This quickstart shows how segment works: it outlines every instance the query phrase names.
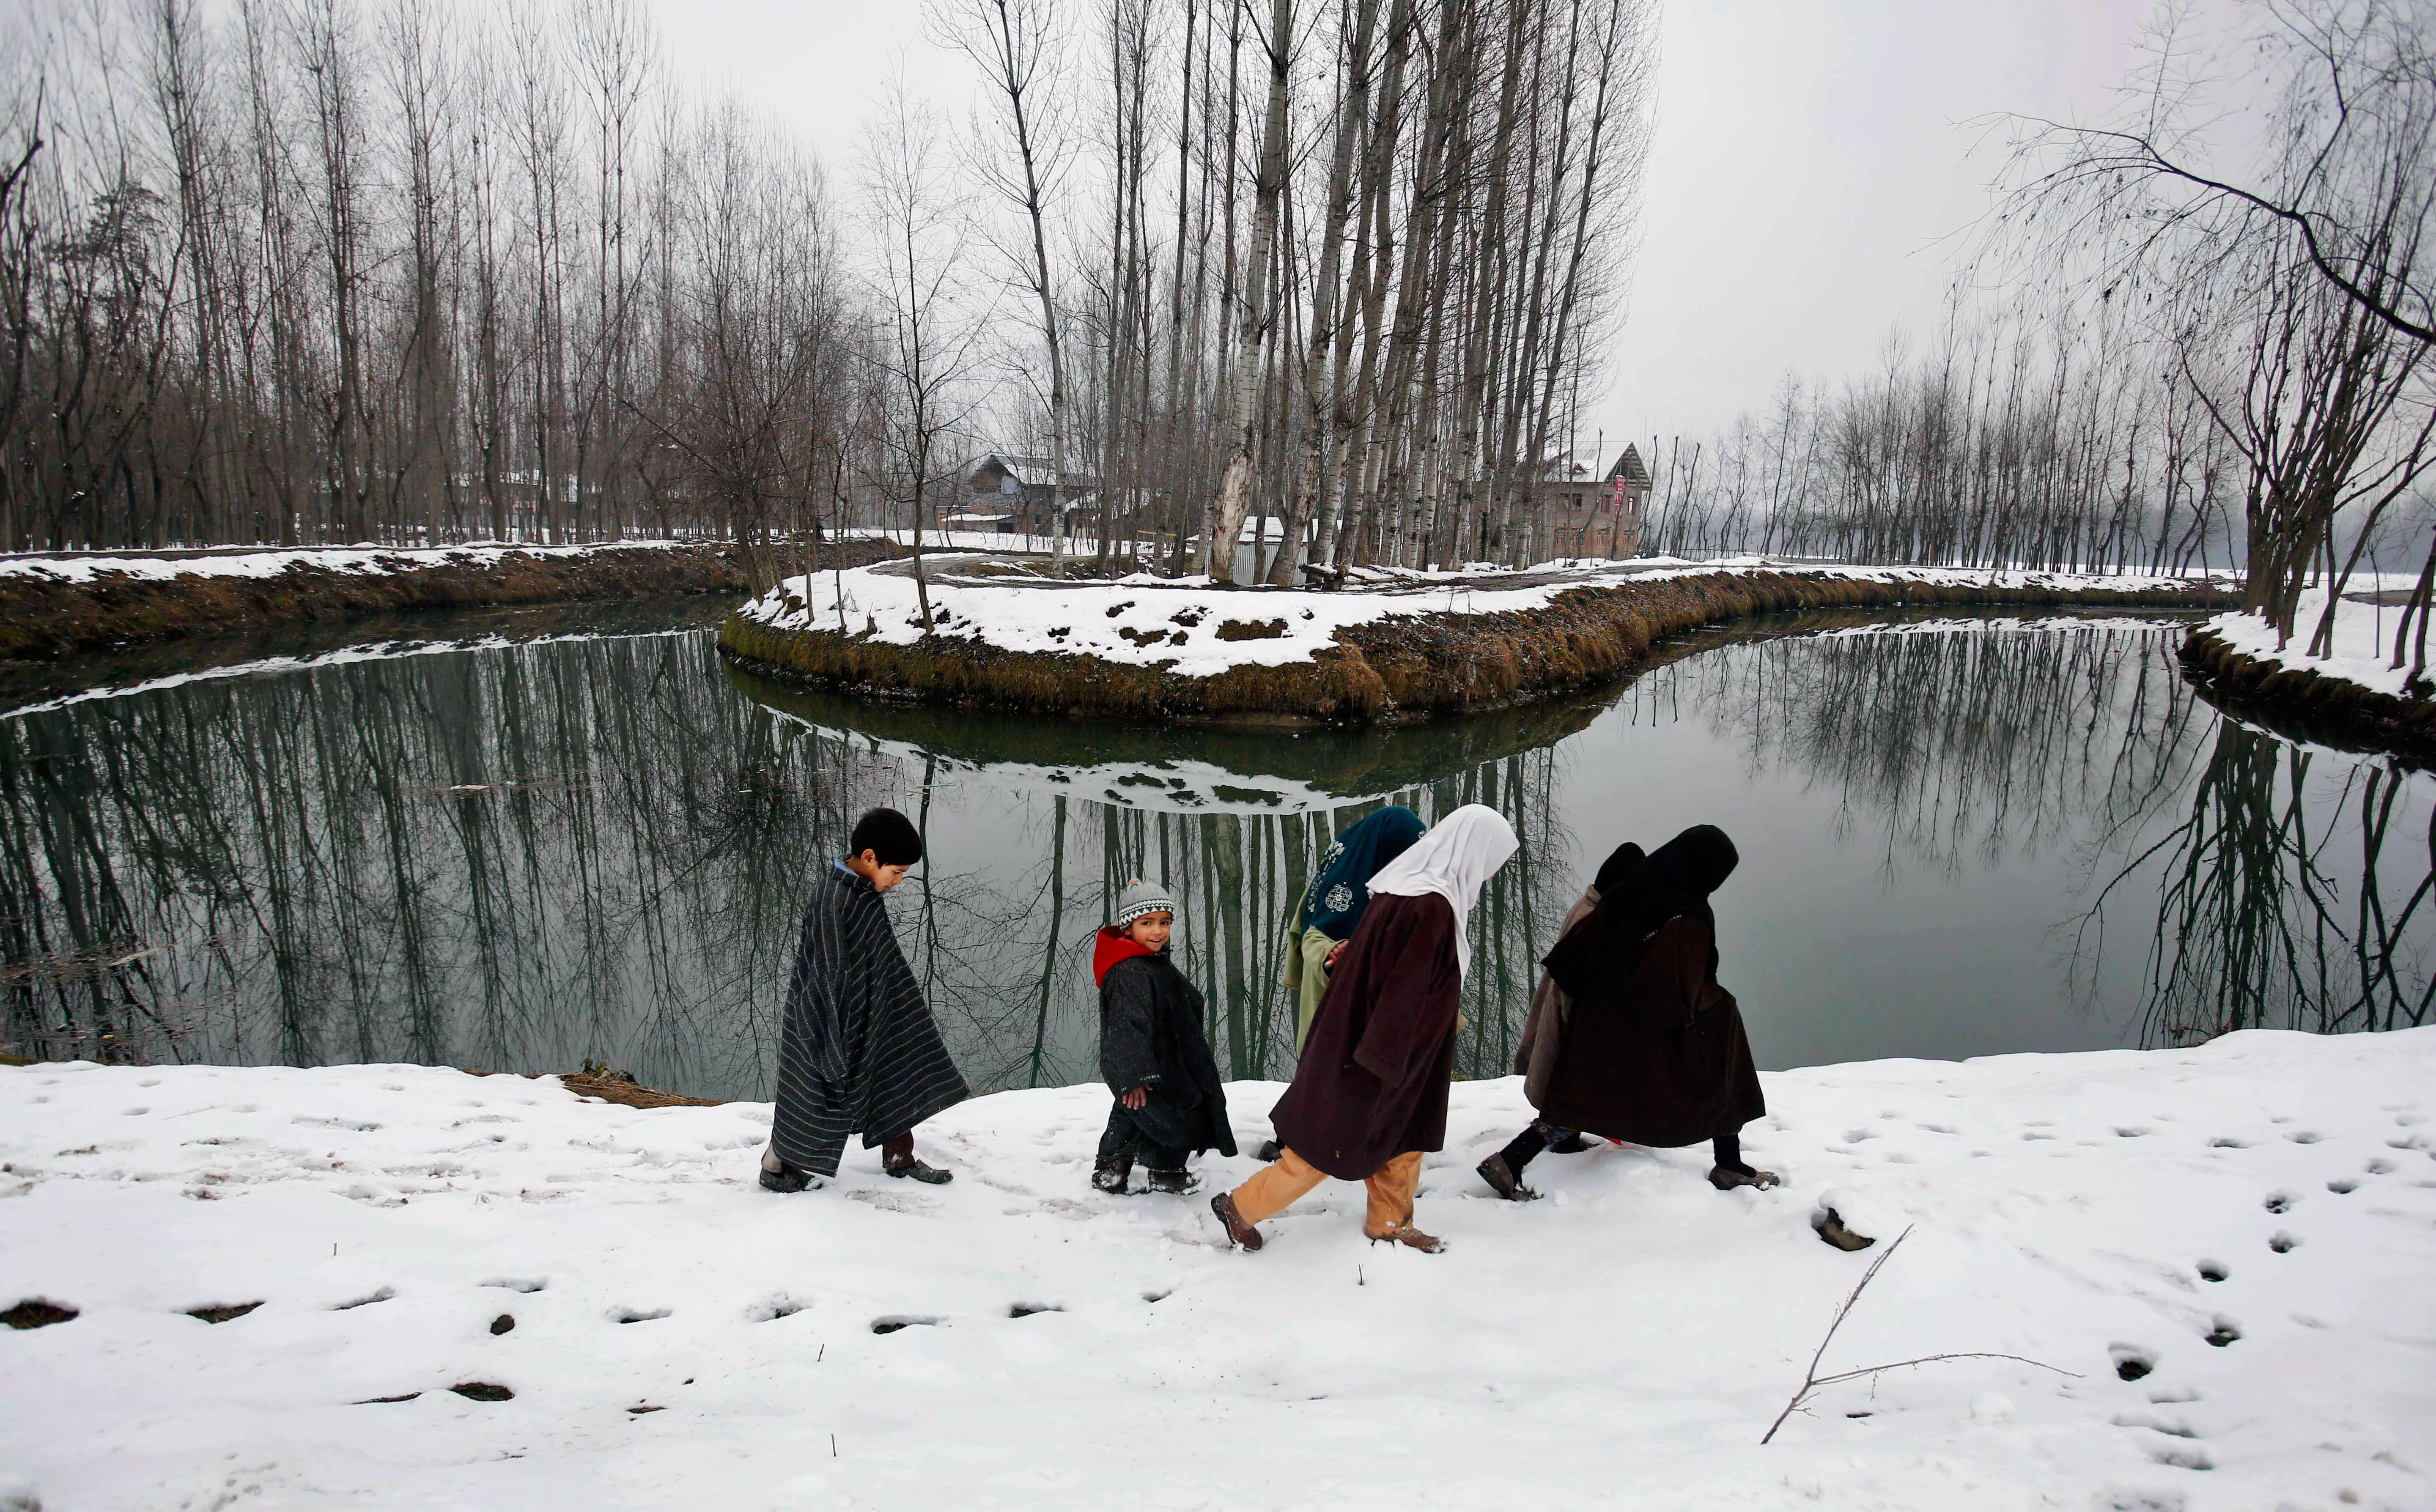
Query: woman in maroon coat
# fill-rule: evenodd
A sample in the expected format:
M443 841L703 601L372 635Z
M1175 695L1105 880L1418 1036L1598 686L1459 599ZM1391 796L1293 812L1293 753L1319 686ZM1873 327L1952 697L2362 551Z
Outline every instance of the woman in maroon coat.
M1366 1232L1373 1241L1389 1241L1436 1254L1444 1243L1413 1225L1413 1200L1424 1152L1442 1149L1461 989L1470 954L1464 926L1482 887L1518 848L1513 829L1494 809L1473 804L1457 809L1369 880L1370 906L1333 968L1311 1026L1294 1081L1271 1115L1283 1152L1279 1160L1234 1191L1211 1199L1231 1241L1254 1251L1263 1243L1256 1225L1331 1176L1367 1183Z
M1521 1202L1537 1195L1520 1182L1522 1169L1564 1129L1657 1148L1711 1142L1714 1157L1709 1178L1719 1190L1777 1185L1776 1174L1751 1167L1742 1157L1738 1131L1766 1113L1764 1100L1737 1002L1717 980L1718 956L1710 896L1736 867L1739 856L1729 837L1713 826L1696 826L1679 834L1599 892L1596 906L1566 931L1543 963L1567 1009L1551 1070L1529 1093L1542 1117L1478 1168L1499 1195Z

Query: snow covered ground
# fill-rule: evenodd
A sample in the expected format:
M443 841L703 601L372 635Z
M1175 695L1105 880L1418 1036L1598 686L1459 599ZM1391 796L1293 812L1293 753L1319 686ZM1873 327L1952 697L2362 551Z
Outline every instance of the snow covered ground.
M2326 604L2325 590L2314 589L2301 594L2289 643L2279 652L2275 633L2259 616L2238 613L2221 615L2206 625L2235 651L2268 664L2348 681L2393 697L2406 697L2411 659L2398 669L2392 666L2393 638L2401 623L2402 607L2345 600L2339 603L2331 641L2331 654L2323 658L2306 654ZM2393 585L2408 588L2411 581L2404 577Z
M220 548L171 553L89 554L46 552L0 555L0 574L83 583L104 575L162 582L181 576L270 578L298 566L374 576L437 566L493 564L508 554L558 557L633 549L664 549L702 544L670 540L633 539L618 542L550 546L523 543L479 542L432 548L392 547L370 545L288 548Z
M1203 1198L1097 1195L1086 1179L1106 1094L1096 1087L999 1094L961 1105L923 1131L959 1180L941 1190L887 1180L861 1150L827 1190L781 1198L753 1185L766 1105L642 1111L582 1103L556 1084L393 1066L305 1070L38 1066L0 1074L0 1306L41 1298L79 1315L0 1339L0 1506L88 1509L356 1507L1081 1508L2436 1508L2436 1029L2332 1038L2245 1032L2196 1050L1845 1065L1767 1076L1772 1116L1746 1143L1787 1182L1774 1192L1710 1190L1699 1154L1605 1147L1532 1168L1549 1200L1522 1208L1491 1202L1469 1169L1524 1116L1516 1081L1458 1085L1449 1151L1427 1163L1418 1217L1453 1246L1440 1258L1365 1244L1359 1188L1332 1183L1275 1223L1262 1254L1224 1251ZM1761 1448L1839 1301L1905 1225L1913 1230L1834 1341L1822 1372L1958 1350L2019 1354L2072 1374L1988 1358L1933 1364L1831 1388ZM1882 1243L1854 1256L1820 1244L1808 1221L1823 1196ZM1260 1138L1274 1086L1234 1088L1239 1139ZM1255 1168L1243 1156L1204 1166L1228 1183ZM456 1383L504 1386L513 1399L469 1399ZM189 1310L261 1304L217 1325Z
M1799 570L1863 581L2131 591L2176 587L2198 580L2125 575L2080 575L1920 567L1823 566L1743 557L1698 564L1677 558L1556 562L1520 572L1387 572L1365 574L1358 590L1245 589L1214 585L1207 577L1166 579L1144 574L1088 583L977 573L986 556L933 556L927 579L935 625L950 635L972 635L1004 651L1086 653L1115 662L1167 665L1183 675L1207 676L1242 665L1279 666L1305 661L1348 626L1390 617L1445 613L1484 614L1541 608L1567 589L1695 575ZM914 582L902 562L787 580L739 612L778 629L869 631L883 643L912 644L922 634ZM1227 622L1264 633L1257 638L1220 638Z

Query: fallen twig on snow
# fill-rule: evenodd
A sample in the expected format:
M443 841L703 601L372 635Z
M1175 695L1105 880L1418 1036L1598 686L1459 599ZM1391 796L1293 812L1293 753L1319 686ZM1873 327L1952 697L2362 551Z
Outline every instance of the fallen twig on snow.
M2014 1361L2077 1378L2077 1373L2026 1357L1994 1351L1963 1351L1940 1353L1835 1373L1822 1377L1817 1373L1820 1359L1866 1288L1897 1251L1912 1230L1908 1226L1868 1268L1839 1307L1810 1362L1802 1386L1793 1395L1761 1440L1763 1446L1770 1442L1778 1429L1819 1389L1834 1384L1891 1370L1942 1361L1965 1359L1999 1359Z

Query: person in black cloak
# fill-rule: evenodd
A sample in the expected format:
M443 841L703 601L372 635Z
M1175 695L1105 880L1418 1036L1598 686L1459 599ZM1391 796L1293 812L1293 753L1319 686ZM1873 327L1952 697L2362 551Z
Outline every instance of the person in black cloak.
M852 831L849 855L823 874L808 905L783 1019L773 1136L760 1160L760 1183L772 1191L796 1192L836 1174L848 1135L861 1133L864 1148L880 1147L885 1173L939 1185L952 1174L920 1160L914 1152L914 1126L970 1095L947 1051L916 982L897 946L881 895L897 886L924 855L920 834L902 813L882 807L864 813Z
M1516 1052L1513 1072L1526 1078L1526 1095L1536 1104L1544 1093L1559 1056L1564 1031L1573 1012L1572 999L1543 967ZM1604 895L1615 892L1646 857L1639 844L1627 841L1606 859L1589 886L1568 912L1557 931L1560 940L1587 918ZM1551 1154L1578 1154L1590 1148L1578 1131L1561 1128L1541 1118L1533 1124ZM1492 1157L1480 1168L1482 1175L1502 1192L1512 1183L1510 1173L1501 1178Z
M1177 904L1160 884L1135 879L1122 890L1113 924L1096 932L1092 963L1103 1003L1099 1067L1114 1098L1091 1181L1102 1192L1123 1193L1138 1156L1148 1168L1148 1189L1155 1192L1184 1194L1198 1184L1185 1165L1190 1155L1213 1148L1229 1156L1237 1154L1222 1080L1203 1029L1204 998L1178 971L1168 951Z
M1559 1132L1576 1130L1657 1148L1712 1142L1711 1184L1719 1190L1777 1185L1778 1176L1743 1161L1738 1131L1766 1109L1738 1004L1717 981L1718 955L1710 896L1738 865L1738 852L1721 829L1695 826L1643 859L1628 845L1610 858L1592 907L1576 915L1543 963L1557 994L1552 1020L1526 1027L1526 1092L1541 1118L1478 1168L1485 1181L1509 1201L1537 1195L1520 1182L1523 1169ZM1553 1045L1541 1045L1538 1036L1554 1032Z

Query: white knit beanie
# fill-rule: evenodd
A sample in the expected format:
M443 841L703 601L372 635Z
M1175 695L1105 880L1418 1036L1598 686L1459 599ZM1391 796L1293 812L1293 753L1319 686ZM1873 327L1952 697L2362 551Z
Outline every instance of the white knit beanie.
M1122 930L1144 915L1162 912L1174 914L1179 912L1176 904L1161 883L1136 878L1122 889L1113 921L1114 927Z

